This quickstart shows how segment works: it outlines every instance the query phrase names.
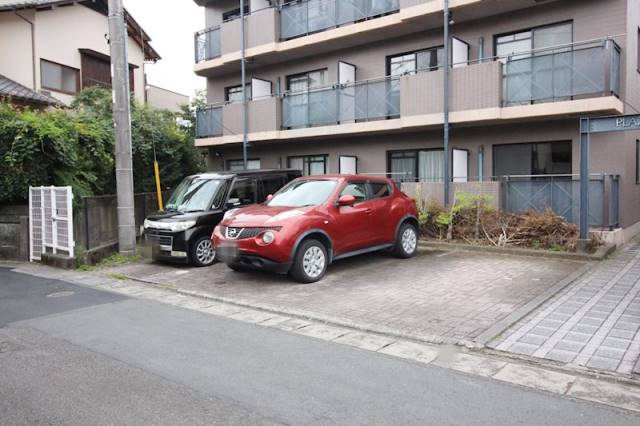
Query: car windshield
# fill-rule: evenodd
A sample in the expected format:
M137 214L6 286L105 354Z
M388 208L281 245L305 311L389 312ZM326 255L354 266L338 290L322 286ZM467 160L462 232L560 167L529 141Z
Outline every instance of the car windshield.
M215 198L214 207L217 207L218 200L220 199L223 192L224 180L198 177L197 177L185 178L175 190L165 206L166 210L185 212L205 211L210 207Z
M272 199L267 204L270 206L282 206L293 207L316 206L325 202L334 190L338 181L325 179L323 180L305 180L295 181L286 186L276 193Z

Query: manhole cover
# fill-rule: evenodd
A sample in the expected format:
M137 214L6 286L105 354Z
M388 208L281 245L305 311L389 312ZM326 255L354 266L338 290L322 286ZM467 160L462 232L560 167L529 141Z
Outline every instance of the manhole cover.
M52 298L56 298L67 297L72 295L75 293L72 291L62 291L58 292L55 292L47 295L47 297Z

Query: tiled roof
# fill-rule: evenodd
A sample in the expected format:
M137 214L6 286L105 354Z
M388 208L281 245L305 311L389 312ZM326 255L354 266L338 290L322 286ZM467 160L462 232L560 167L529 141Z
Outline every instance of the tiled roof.
M0 74L0 98L5 97L10 97L28 103L35 103L49 105L58 105L61 103L54 98L44 94L35 91Z
M43 5L54 4L60 2L55 0L0 0L0 9L4 9L21 8L43 6Z

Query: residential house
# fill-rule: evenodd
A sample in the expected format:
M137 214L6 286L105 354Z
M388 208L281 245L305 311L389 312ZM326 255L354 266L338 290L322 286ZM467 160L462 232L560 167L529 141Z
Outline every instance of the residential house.
M146 99L148 104L157 108L166 109L173 112L180 112L180 106L189 104L189 96L156 86L148 84L146 87Z
M250 166L263 168L298 167L306 174L357 172L387 174L399 181L439 182L443 180L444 67L443 6L442 0L309 0L285 1L248 0L245 12L248 132ZM478 181L502 182L501 205L514 211L545 203L570 220L576 220L579 206L579 118L630 113L640 111L640 0L451 0L450 145L450 180L457 182ZM241 38L238 0L194 0L204 8L207 28L195 34L195 73L206 78L208 107L199 111L197 145L207 150L211 169L232 169L242 164L242 87L240 83ZM640 132L632 132L594 135L591 139L590 171L595 174L590 185L590 218L592 227L625 229L627 237L640 230Z
M64 104L69 104L75 94L85 87L97 86L111 87L110 53L108 39L108 8L106 0L88 0L84 1L60 0L0 0L0 74L7 80L37 94L52 98ZM138 101L145 102L145 61L156 61L161 58L150 44L150 38L130 14L126 13L126 20L129 37L128 52L130 75L130 88Z

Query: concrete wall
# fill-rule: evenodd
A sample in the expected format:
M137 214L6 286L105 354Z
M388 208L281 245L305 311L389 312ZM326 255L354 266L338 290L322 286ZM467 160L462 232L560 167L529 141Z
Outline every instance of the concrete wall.
M109 46L105 37L108 32L108 20L106 16L77 3L77 5L37 11L30 10L19 12L35 23L35 70L36 90L41 90L40 58L78 69L81 69L81 55L78 49L85 48L109 55ZM0 12L0 73L33 89L33 64L31 52L31 34L29 25L12 12ZM134 86L135 96L140 102L144 102L144 63L142 49L133 39L129 38L128 49L129 63L139 67L134 72ZM52 96L66 103L70 102L74 96L50 90Z
M279 40L279 30L280 26L279 17L280 16L276 8L270 8L257 11L247 16L245 21L246 27L246 37L245 44L247 48L273 43ZM240 49L241 33L241 19L235 19L224 23L221 27L221 54L236 52Z
M19 260L24 261L28 260L29 254L29 214L27 205L4 205L0 207L0 259Z
M174 92L166 89L151 85L147 85L146 89L147 101L148 104L156 108L169 110L175 112L179 112L181 105L189 104L189 96Z

